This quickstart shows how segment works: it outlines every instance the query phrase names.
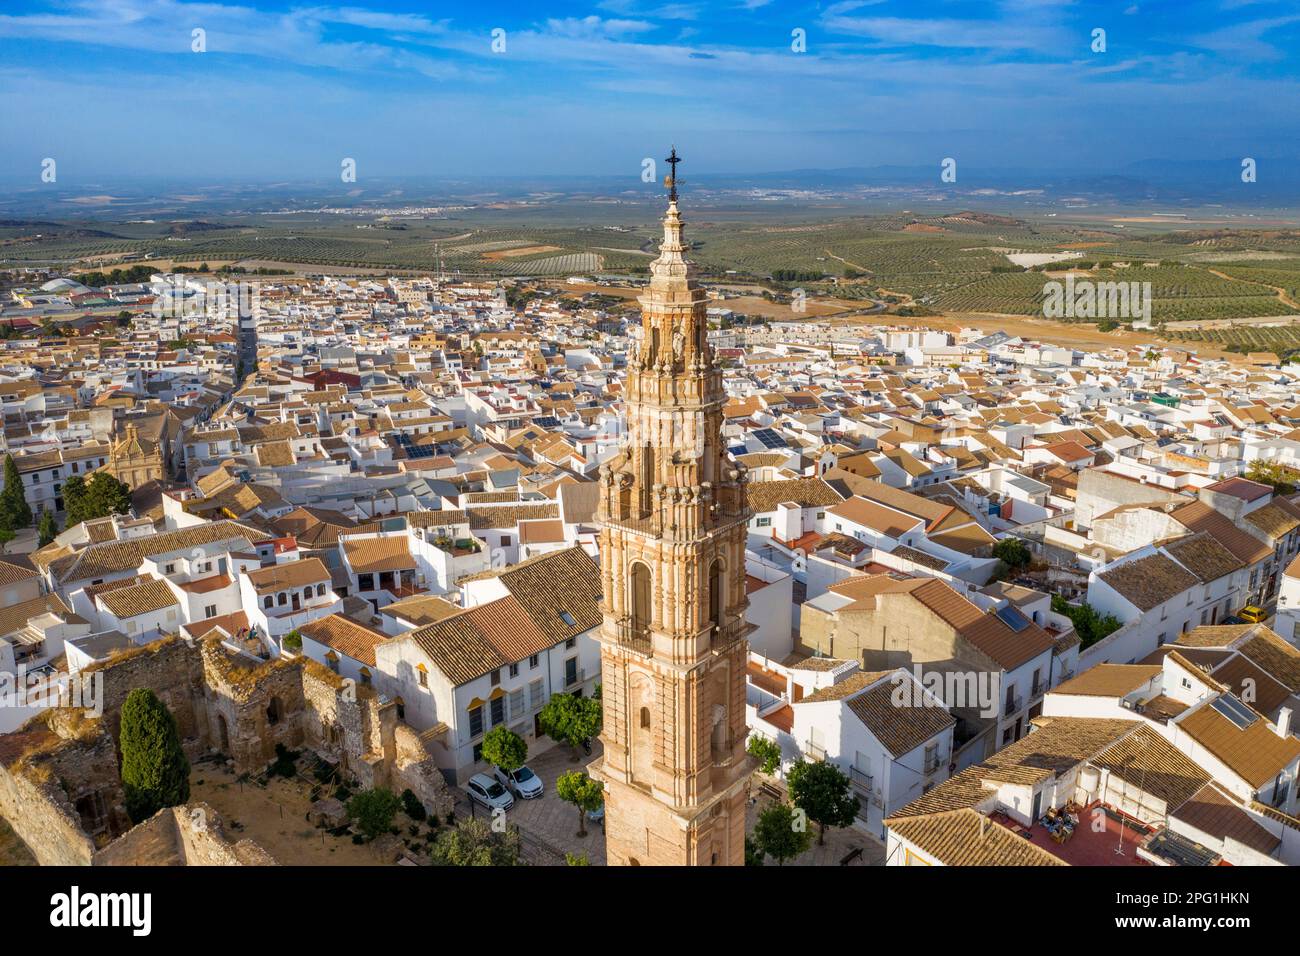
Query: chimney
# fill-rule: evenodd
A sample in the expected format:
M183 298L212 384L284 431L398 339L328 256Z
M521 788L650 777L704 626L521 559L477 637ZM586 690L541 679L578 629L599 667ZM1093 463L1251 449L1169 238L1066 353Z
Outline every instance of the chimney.
M1285 738L1289 736L1292 713L1291 707L1283 707L1279 712L1278 718L1275 727L1276 732L1279 737Z
M986 835L988 830L989 821L987 816L980 814L979 832L979 836L982 840Z

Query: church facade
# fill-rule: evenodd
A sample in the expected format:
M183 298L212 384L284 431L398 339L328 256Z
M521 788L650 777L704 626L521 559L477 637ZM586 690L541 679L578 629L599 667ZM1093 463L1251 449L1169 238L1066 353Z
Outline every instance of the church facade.
M605 783L607 857L610 865L743 865L746 788L754 763L745 751L745 675L750 627L745 621L746 476L743 467L728 460L721 435L724 394L721 371L707 342L707 297L688 263L677 199L674 150L664 236L642 304L642 335L629 355L625 392L627 437L621 453L602 466L599 513L604 619L602 630L603 755L591 772Z

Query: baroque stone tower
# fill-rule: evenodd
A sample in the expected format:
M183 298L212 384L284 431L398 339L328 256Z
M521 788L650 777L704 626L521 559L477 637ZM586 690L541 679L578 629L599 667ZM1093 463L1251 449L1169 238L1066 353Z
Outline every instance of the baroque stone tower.
M724 396L721 371L707 342L707 298L686 258L677 199L674 149L663 240L642 305L642 335L629 354L625 388L627 435L622 451L602 467L599 512L604 621L602 629L603 756L592 772L606 783L606 852L610 865L744 865L745 785L754 764L745 752L745 671L751 626L746 624L745 548L748 518L744 468L727 460L721 434Z

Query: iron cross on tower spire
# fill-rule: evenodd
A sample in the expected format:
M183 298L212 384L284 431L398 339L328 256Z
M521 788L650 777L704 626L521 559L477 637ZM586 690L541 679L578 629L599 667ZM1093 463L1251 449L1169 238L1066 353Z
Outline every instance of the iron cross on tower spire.
M677 189L676 166L682 160L678 156L673 145L669 156L665 160L670 166L671 171L666 180L666 184L669 188L669 200L674 202L678 199Z

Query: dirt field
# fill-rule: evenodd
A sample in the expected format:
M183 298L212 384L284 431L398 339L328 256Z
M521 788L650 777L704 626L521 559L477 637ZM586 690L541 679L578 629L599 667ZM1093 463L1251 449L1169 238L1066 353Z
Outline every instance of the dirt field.
M205 761L194 766L191 773L191 801L205 801L222 815L227 836L234 840L248 838L260 845L280 863L287 865L336 865L373 866L394 864L403 845L399 836L385 835L370 843L354 844L350 835L335 836L308 823L305 816L311 804L310 793L312 785L308 780L273 778L264 787L250 780L240 783L235 774L223 766ZM397 818L403 829L409 822L400 813Z
M540 253L559 251L561 247L550 245L532 245L521 247L491 251L482 254L483 258L490 260L499 260Z

